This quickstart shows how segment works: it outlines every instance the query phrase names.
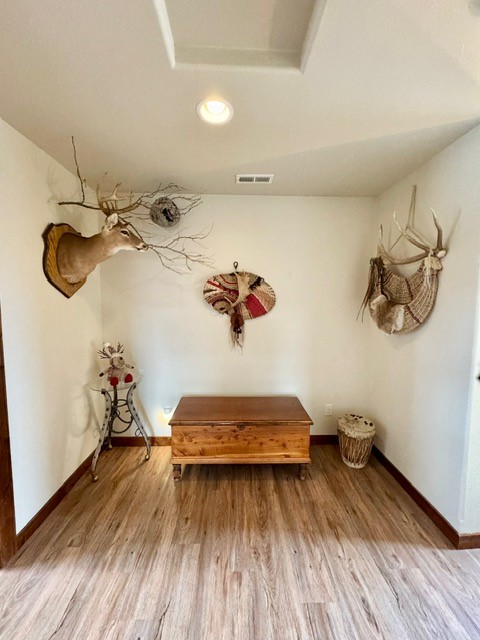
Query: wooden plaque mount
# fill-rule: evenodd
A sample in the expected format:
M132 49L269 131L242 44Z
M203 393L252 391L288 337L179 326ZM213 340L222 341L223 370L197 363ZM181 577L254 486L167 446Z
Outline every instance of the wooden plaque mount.
M71 297L86 283L86 278L77 283L73 284L68 283L59 273L57 262L57 249L60 238L66 233L81 234L72 227L66 223L56 224L51 223L46 229L43 235L45 246L43 260L43 267L46 278L51 284L67 298Z

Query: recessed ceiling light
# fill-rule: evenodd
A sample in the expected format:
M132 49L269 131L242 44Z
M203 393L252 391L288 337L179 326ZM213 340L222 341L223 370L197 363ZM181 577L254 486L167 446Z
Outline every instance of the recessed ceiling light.
M197 104L197 113L201 119L211 124L224 124L230 121L233 116L233 107L227 102L223 100L211 99L205 99Z

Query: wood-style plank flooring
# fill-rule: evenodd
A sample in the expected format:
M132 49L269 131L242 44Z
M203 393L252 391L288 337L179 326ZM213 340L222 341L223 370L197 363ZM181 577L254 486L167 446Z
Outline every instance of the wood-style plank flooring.
M172 482L168 447L154 447L150 462L143 462L143 449L117 448L101 456L98 470L101 479L94 485L86 475L28 542L12 564L0 572L0 640L317 640L428 639L465 640L480 639L480 551L456 551L375 459L363 470L352 470L343 465L336 446L312 447L312 460L305 483L298 480L295 466L279 465L228 466L224 465L187 466L181 484Z

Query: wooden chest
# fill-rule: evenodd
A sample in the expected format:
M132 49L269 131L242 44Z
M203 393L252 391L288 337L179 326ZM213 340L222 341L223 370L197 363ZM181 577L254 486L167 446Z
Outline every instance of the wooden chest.
M246 464L298 463L300 467L300 477L304 480L306 465L310 462L309 447L311 419L296 397L182 397L169 423L172 429L172 456L171 461L174 471L174 480L181 480L181 464Z

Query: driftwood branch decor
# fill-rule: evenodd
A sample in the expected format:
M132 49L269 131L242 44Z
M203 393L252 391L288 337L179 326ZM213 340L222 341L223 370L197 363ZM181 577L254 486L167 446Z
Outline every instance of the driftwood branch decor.
M81 176L74 139L72 136L73 153L81 191L81 200L58 201L59 205L74 205L91 210L100 211L107 217L101 232L90 237L83 237L68 224L50 225L45 232L44 270L48 281L67 297L71 297L85 282L87 277L98 264L121 250L153 251L164 267L177 273L190 271L194 263L210 264L210 259L196 248L208 236L209 231L191 234L177 233L169 237L159 238L159 227L171 228L177 224L181 218L201 203L200 196L185 194L183 188L173 183L164 186L160 185L156 190L135 196L132 191L126 194L119 193L121 183L116 184L112 192L106 196L103 190L104 174L96 185L96 204L86 202L85 181ZM160 198L151 202L160 193Z
M408 220L404 228L399 224L395 212L393 216L395 224L400 232L400 236L388 251L383 242L383 230L381 226L376 258L371 258L367 291L364 297L359 314L363 314L367 306L373 320L380 329L389 334L411 332L426 320L433 308L438 290L438 277L442 267L441 259L448 253L443 245L443 232L432 208L433 221L438 235L434 246L413 227L416 197L416 185L412 189L412 194ZM391 252L402 236L422 252L406 258L395 257ZM416 272L407 277L394 273L390 267L400 265L412 264L418 261L422 261Z

